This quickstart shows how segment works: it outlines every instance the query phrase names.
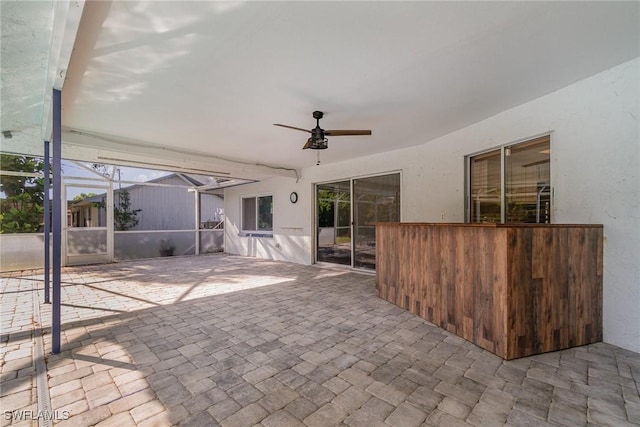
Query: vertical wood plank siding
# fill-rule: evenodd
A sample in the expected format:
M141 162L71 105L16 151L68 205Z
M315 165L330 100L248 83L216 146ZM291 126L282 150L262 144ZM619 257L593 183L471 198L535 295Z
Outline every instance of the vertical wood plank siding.
M510 359L602 341L602 250L603 230L601 225L532 225L379 223L376 232L376 291L377 295L505 359Z

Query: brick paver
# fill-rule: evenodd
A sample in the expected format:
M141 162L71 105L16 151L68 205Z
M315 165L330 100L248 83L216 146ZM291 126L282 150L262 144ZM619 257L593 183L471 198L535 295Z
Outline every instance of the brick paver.
M340 269L322 268L224 255L171 258L63 269L63 353L50 355L50 305L39 305L45 330L45 348L49 395L55 412L68 414L55 425L84 426L93 425L314 426L343 425L354 426L505 425L640 425L640 355L602 343L507 362L419 318L374 296L375 277ZM42 271L2 274L1 362L3 411L37 411L34 356L33 292L42 286ZM14 421L3 415L1 425L37 425L37 420Z

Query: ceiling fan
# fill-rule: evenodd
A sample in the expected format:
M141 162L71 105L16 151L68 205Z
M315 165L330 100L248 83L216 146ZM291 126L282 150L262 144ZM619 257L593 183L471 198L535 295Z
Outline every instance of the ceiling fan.
M370 135L372 134L371 130L325 130L319 127L319 121L323 116L323 112L319 111L314 111L313 116L317 122L316 128L310 130L281 124L275 124L273 125L310 133L311 135L303 147L303 149L309 149L320 150L328 148L326 136L342 136L365 135Z

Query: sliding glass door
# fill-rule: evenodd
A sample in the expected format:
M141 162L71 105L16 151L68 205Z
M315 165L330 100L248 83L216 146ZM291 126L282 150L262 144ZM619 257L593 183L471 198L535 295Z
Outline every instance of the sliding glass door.
M332 183L317 185L317 260L321 262L327 262L347 265L351 265L351 193L351 181L341 181Z
M371 270L375 270L375 222L400 222L400 173L355 179L316 185L317 213L317 261L341 264Z
M375 270L375 244L376 240L375 229L375 222L400 222L400 174L395 174L357 179L353 180L354 233L353 256L354 260L353 267Z

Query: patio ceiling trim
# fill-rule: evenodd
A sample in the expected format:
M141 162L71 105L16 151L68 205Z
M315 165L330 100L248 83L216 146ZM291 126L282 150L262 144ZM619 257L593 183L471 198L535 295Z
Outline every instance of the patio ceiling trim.
M42 137L45 141L50 139L52 130L52 88L62 91L64 84L67 69L69 65L81 18L85 3L84 0L79 0L75 1L58 1L54 2L54 20L51 39L51 46L46 80L44 94L44 105L42 129Z
M247 162L219 157L214 155L171 147L158 146L147 142L126 138L68 128L63 131L63 140L64 158L92 162L116 164L127 166L141 167L191 173L215 175L224 177L255 181L274 176L278 176L299 179L299 173L296 169L264 164Z

